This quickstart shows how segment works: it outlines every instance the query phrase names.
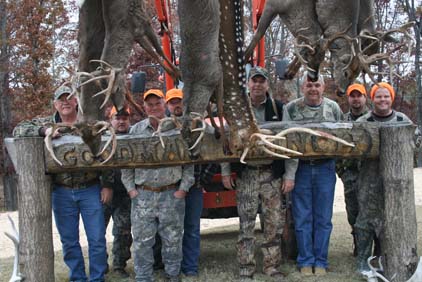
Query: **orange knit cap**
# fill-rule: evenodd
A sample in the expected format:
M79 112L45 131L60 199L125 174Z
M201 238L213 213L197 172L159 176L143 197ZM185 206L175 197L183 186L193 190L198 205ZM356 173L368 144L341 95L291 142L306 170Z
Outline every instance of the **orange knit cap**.
M375 92L380 88L384 88L388 90L390 94L392 101L394 101L395 97L395 92L393 87L388 83L384 82L380 82L380 83L374 85L371 90L370 93L371 100L373 100L375 95Z
M346 92L347 96L351 96L350 95L352 91L357 91L363 95L365 95L366 97L367 93L365 87L361 84L356 83L351 85L347 88Z

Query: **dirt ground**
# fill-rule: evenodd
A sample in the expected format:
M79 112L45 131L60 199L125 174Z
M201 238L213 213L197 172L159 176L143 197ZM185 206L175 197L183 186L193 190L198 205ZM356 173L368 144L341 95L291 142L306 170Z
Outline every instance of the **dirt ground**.
M237 281L237 268L235 244L237 238L238 218L230 218L228 219L201 219L201 229L202 239L200 265L200 277L196 280L185 278L182 281L233 281ZM324 281L328 282L341 281L364 281L354 273L354 259L351 254L352 244L350 233L350 228L347 223L345 211L343 189L342 182L338 179L336 187L333 222L334 227L330 245L329 262L330 260L329 274L323 279L314 277L303 279L297 271L293 260L283 265L282 271L288 274L287 281ZM17 225L18 217L17 212L0 213L0 282L5 282L9 279L13 262L14 248L12 242L2 233L11 229L7 216L11 216ZM417 207L417 213L418 233L422 235L422 167L414 170L415 203ZM54 248L56 253L55 267L56 281L66 281L67 270L62 260L60 240L54 225L53 227ZM82 226L81 233L81 244L84 248L85 255L87 243ZM123 280L115 278L111 273L107 277L107 281L134 281L130 279ZM255 281L272 281L259 273L255 277ZM107 241L112 243L111 224L107 231ZM133 261L129 260L128 270L133 278ZM261 254L257 251L258 273L260 268ZM257 230L257 244L262 238L261 233ZM156 281L161 281L163 273L158 272ZM419 237L418 247L421 248L422 243Z

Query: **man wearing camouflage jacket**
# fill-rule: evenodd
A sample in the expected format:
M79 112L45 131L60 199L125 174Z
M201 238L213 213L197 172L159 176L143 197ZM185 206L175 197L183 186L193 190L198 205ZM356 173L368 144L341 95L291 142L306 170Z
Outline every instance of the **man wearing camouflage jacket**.
M306 160L300 160L290 159L286 160L286 170L292 168L296 169L295 184L292 194L292 209L295 226L296 239L299 253L297 259L297 263L301 273L306 276L314 275L325 275L328 264L328 254L329 242L332 229L332 219L335 183L336 183L335 164L335 159L326 158L328 159ZM340 108L336 102L324 97L323 94L325 87L323 77L319 76L316 82L311 81L305 72L305 74L302 80L301 89L304 96L288 103L284 108L283 121L334 122L341 120L343 115Z
M239 274L242 281L248 281L253 278L256 269L254 228L260 202L264 224L264 240L260 247L263 254L263 274L276 278L281 281L284 276L279 269L281 262L281 237L284 218L282 214L281 201L282 193L288 193L294 186L294 170L284 170L284 161L280 160L274 161L273 160L250 162L237 170L236 197L240 228L237 246L237 255L239 263ZM273 121L280 121L282 117L283 107L282 103L273 99L269 93L269 75L267 70L261 67L255 67L250 70L248 83L249 93L254 114L258 122ZM225 183L230 182L230 166L223 165L222 170L223 182L225 187L231 187Z
M339 160L336 165L336 170L344 185L344 193L347 216L348 221L352 229L354 245L353 255L356 256L356 237L353 229L359 210L357 197L358 183L358 179L360 167L360 161L355 159L345 159L343 160ZM349 107L349 111L344 116L344 120L351 122L355 121L360 117L367 113L368 109L366 105L367 93L364 85L356 83L348 86L346 93Z
M107 227L111 218L113 218L113 226L112 233L114 238L112 250L113 258L113 263L112 270L118 275L123 278L130 277L125 268L131 256L130 248L132 244L132 242L130 215L131 201L121 180L121 169L113 169L110 179L112 182L111 187L113 190L113 197L111 202L103 205L104 214L106 227ZM114 106L110 114L110 122L117 135L122 134L126 134L129 132L130 122L130 110L125 107L118 112Z
M134 251L134 265L137 282L153 282L153 247L157 231L162 239L162 257L165 267L167 281L175 282L180 280L180 270L182 258L182 246L185 206L185 196L194 183L194 169L193 165L181 166L163 167L151 169L122 169L122 181L126 188L132 201L131 216ZM159 89L150 89L144 95L144 105L148 118L136 124L131 128L130 133L142 137L151 137L158 127L158 120L165 117L165 109L164 94ZM165 135L175 133L174 129L161 134Z
M359 176L359 182L358 197L359 203L365 203L359 207L359 211L354 228L357 239L357 271L361 273L365 271L370 271L367 260L372 254L373 237L378 237L382 234L383 222L382 216L384 208L383 187L382 180L379 176L379 160L366 160L362 165ZM405 114L396 111L391 108L395 97L395 90L391 85L385 82L381 82L372 87L370 93L370 97L373 102L373 110L362 116L356 121L363 122L380 122L384 124L403 122L413 123Z
M62 244L64 260L69 269L69 281L84 282L88 280L85 271L85 264L79 240L79 221L81 216L83 221L88 242L89 254L89 281L103 282L107 266L107 261L104 216L102 209L102 204L111 201L112 189L103 187L110 187L107 175L103 176L100 184L100 173L93 171L81 171L77 172L61 173L52 175L53 190L52 195L52 204L55 221ZM18 124L13 133L14 137L32 137L36 136L43 137L51 131L51 124L56 123L71 125L76 121L77 113L77 102L75 97L68 98L71 92L70 88L62 86L55 91L54 98L54 106L57 111L52 118L40 118ZM52 133L53 139L69 132L57 131Z

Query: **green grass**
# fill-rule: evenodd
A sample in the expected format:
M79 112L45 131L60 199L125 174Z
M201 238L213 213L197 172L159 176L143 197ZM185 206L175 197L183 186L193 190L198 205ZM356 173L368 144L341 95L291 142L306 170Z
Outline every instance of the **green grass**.
M183 277L183 281L194 282L192 281L227 282L238 281L238 267L235 248L237 237L238 226L232 225L204 231L201 238L200 277L196 279ZM329 254L329 260L330 264L327 275L323 277L302 277L297 270L294 261L289 261L283 264L280 270L288 275L284 281L295 282L353 282L364 281L361 277L354 272L354 258L351 254L352 248L352 238L350 234L350 227L348 226L345 213L336 213L333 218L334 230L331 238ZM68 281L67 276L67 269L63 262L61 252L56 252L55 269L56 281ZM10 279L10 274L12 270L13 258L9 258L0 260L0 282L6 282ZM254 281L276 281L261 274L262 262L262 255L258 249L256 253L257 263L257 272L254 277ZM134 281L133 265L133 261L130 259L127 269L131 276L129 279L121 279L115 276L111 273L107 275L106 281L119 282ZM422 235L422 207L417 207L418 221L418 233ZM162 271L156 273L156 281L163 281L164 274ZM262 240L262 233L257 230L257 246ZM418 247L420 251L422 245L422 241L418 237ZM87 262L87 251L85 247L84 252ZM108 244L109 250L112 244Z

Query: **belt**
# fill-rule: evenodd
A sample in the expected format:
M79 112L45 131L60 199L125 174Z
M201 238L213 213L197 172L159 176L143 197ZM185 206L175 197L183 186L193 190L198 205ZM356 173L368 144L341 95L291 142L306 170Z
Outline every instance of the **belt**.
M64 184L56 183L56 185L62 187L66 189L74 189L78 190L81 189L85 189L91 187L100 183L101 182L97 179L93 180L91 180L86 182L77 184L78 185L69 186Z
M159 187L153 187L145 185L136 185L136 188L139 189L147 191L156 192L162 192L170 190L175 189L178 187L178 184L176 183L168 185Z
M270 164L268 164L266 165L251 166L247 166L247 169L250 170L263 170L272 169L272 165Z
M308 160L301 160L299 161L301 164L312 165L310 166L317 165L318 165L326 163L332 160L333 159L310 159Z

